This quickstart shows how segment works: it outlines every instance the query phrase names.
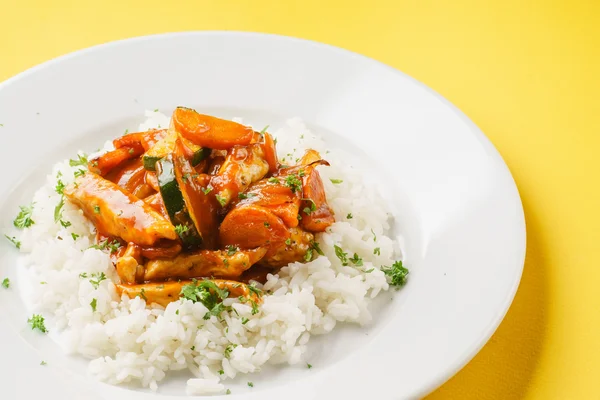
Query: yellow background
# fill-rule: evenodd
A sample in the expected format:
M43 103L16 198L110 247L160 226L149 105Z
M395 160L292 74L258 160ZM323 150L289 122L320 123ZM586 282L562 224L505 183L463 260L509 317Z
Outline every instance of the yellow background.
M307 38L343 47L387 63L429 85L464 111L492 140L513 172L523 200L528 228L528 252L522 282L510 311L488 345L459 373L428 399L600 399L600 172L600 1L437 1L354 1L218 0L172 1L80 0L26 1L0 0L0 81L27 68L64 53L116 39L168 31L217 29L260 31Z

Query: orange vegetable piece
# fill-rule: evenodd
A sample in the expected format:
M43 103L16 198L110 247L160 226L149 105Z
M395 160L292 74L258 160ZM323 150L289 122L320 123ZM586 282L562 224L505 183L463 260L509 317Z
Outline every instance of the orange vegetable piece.
M185 138L200 146L215 149L227 149L235 145L246 145L251 142L254 132L251 128L232 121L225 120L206 115L200 114L192 109L179 107L173 112L171 123L174 129Z

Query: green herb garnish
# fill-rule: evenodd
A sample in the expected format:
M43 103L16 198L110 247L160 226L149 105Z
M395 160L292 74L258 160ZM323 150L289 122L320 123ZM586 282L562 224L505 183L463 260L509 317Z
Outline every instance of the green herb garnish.
M93 208L95 214L100 214L101 212L100 206L96 205Z
M228 256L232 256L240 249L237 247L232 245L228 245L225 247Z
M74 241L79 237L79 235L75 233L71 233L71 235Z
M206 195L212 191L213 189L213 188L209 186L205 188L202 188L203 193Z
M5 237L18 249L22 248L21 247L21 242L14 237L9 237L9 236L5 234Z
M31 218L33 210L34 203L30 204L32 205L26 206L20 206L20 211L16 218L13 222L13 225L18 228L27 228L35 223Z
M244 317L242 317L241 321L244 326L249 320L248 318Z
M226 199L218 194L214 196L223 208L226 205L227 201Z
M311 248L309 248L306 252L303 258L306 262L310 262L312 260L313 254L313 249Z
M212 281L208 280L198 281L193 279L193 282L182 287L180 294L180 296L193 302L201 302L209 311L204 315L204 319L207 320L212 316L219 316L226 308L221 302L229 296L229 290L220 288Z
M380 255L380 247L376 247L373 251L373 254L376 255Z
M101 282L107 279L107 278L104 272L100 272L102 273L92 273L89 281L95 289L98 289ZM83 276L84 278L88 275L84 273L86 276ZM82 275L80 273L80 278Z
M279 184L279 179L274 177L268 179L268 182L274 184Z
M38 314L34 314L31 318L29 318L27 322L31 325L32 330L37 329L43 333L47 333L48 331L45 326L45 318Z
M339 179L330 179L330 181L334 184L339 184L343 183L343 180Z
M10 282L9 278L4 278L1 285L2 285L3 288L8 289L10 286Z
M302 182L298 177L298 176L294 174L291 174L285 177L285 185L289 187L293 193L302 189Z
M342 263L343 266L348 266L348 262L347 253L343 251L344 250L340 247L336 245L334 245L335 253L338 258Z
M69 165L72 167L79 166L83 166L87 165L88 161L88 160L86 155L79 155L78 153L78 159L76 160L72 160L74 159L69 160Z
M94 313L96 311L97 301L96 297L95 299L94 297L90 303L90 305Z
M354 253L353 257L349 259L355 266L363 266L363 262L362 258L361 258L356 254L358 253Z
M254 387L254 386L253 382L249 382L246 384L250 387Z
M54 213L54 219L55 223L58 223L60 220L62 216L62 208L64 205L64 198L61 198L60 202L59 202L55 208Z
M399 260L393 263L392 267L381 267L382 272L390 278L390 284L399 288L406 284L409 271L408 269L404 267L402 261Z
M348 219L352 219L353 217L352 213L348 213L346 218Z
M179 224L175 226L175 230L178 235L181 236L185 233L189 231L189 227L187 226L181 225Z

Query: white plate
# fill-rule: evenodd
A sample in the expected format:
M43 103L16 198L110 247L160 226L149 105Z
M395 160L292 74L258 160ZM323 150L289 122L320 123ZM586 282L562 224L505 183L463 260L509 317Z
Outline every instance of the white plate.
M347 328L314 342L319 357L312 369L282 368L251 377L256 387L237 390L251 399L413 398L423 396L444 382L473 357L493 333L509 307L519 283L525 254L525 227L521 203L512 177L496 150L474 124L441 96L406 75L372 60L344 50L307 41L260 34L209 32L162 35L117 42L88 49L43 64L0 84L0 131L3 143L0 149L0 183L3 190L3 227L9 227L17 204L27 203L49 166L80 148L92 149L141 118L144 108L168 110L181 104L226 117L240 116L257 124L279 125L286 117L301 116L334 147L343 147L383 174L377 178L387 186L389 199L395 204L396 230L405 237L406 264L411 268L410 282L378 313L372 326L363 329ZM28 315L20 298L14 252L6 242L2 248L0 275L14 278L13 290L0 290L0 372L4 399L147 399L149 393L97 383L85 376L84 361L63 356L49 337L33 334L26 324ZM183 377L172 378L160 392L167 399L182 398L168 393L182 392ZM42 359L49 365L39 366Z

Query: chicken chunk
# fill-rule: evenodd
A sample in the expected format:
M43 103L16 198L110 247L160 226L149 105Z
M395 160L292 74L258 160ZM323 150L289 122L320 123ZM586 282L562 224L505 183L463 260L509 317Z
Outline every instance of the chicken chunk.
M98 231L109 236L119 237L127 242L131 242L143 246L151 246L160 239L176 240L178 236L173 225L149 205L125 191L117 185L91 172L89 172L77 178L75 182L64 189L65 196L83 210L86 217L95 224Z

